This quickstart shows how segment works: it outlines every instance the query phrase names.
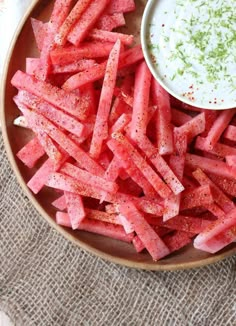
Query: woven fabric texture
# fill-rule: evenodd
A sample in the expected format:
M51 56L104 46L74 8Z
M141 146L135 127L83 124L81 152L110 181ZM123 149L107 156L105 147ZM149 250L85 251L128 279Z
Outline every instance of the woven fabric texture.
M29 326L33 325L52 326L103 326L134 325L187 326L191 325L208 326L221 326L236 325L236 256L214 265L195 270L172 272L149 272L121 267L95 257L83 251L66 240L48 225L31 205L18 184L6 157L2 140L0 138L0 308L7 312L17 326Z

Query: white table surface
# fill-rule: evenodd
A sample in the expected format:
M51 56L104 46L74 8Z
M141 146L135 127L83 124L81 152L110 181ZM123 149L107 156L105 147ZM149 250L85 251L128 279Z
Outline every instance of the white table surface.
M31 0L0 0L0 37L1 41L0 62L0 75L1 75L5 58L9 45L10 42L15 30L21 18L29 4L33 1ZM8 24L10 20L11 24Z
M4 312L0 311L0 326L13 326L13 324L9 318Z

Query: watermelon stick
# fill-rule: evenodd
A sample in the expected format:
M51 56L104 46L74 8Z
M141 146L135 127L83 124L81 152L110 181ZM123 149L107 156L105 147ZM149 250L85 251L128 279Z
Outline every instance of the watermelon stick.
M213 238L223 232L233 227L235 228L236 222L236 209L233 209L226 215L225 219L221 220L217 220L213 222L202 232L196 237L194 241L194 245L195 247L200 249L200 246Z
M174 234L169 234L164 237L163 240L166 246L167 246L171 253L180 249L190 243L191 243L191 236L192 238L193 234L187 232L181 231L175 231Z
M116 13L112 14L102 14L98 20L96 24L96 28L107 31L111 31L116 28L118 27L125 26L125 19L123 13Z
M69 93L57 87L45 82L39 80L34 77L23 72L18 70L13 77L11 81L12 85L21 90L27 91L37 96L64 111L69 113L74 116L82 120L88 116L84 113L87 111L88 103L80 100L79 96L73 93Z
M34 18L31 18L31 23L35 39L38 50L41 52L43 48L44 40L45 36L47 32L48 24Z
M226 128L232 119L236 111L236 109L232 109L230 110L226 110L222 111L216 119L208 133L208 134L205 141L207 142L205 143L209 150L213 149L215 145L218 141Z
M83 13L87 8L92 1L93 0L83 0L77 2L69 14L66 18L56 34L54 40L56 44L60 46L64 46L67 41L67 37L69 33L74 26L79 20Z
M224 231L213 237L209 240L199 245L198 244L194 244L194 247L201 250L208 252L213 254L222 249L226 246L236 241L236 239L235 226L232 227Z
M71 156L85 169L90 172L96 175L104 175L104 171L101 166L97 163L81 148L72 140L53 124L48 120L41 115L33 111L29 111L28 115L30 118L31 124L37 128L42 128L42 131L46 133L56 142Z
M145 136L139 139L135 140L140 148L144 153L150 160L156 169L161 175L166 183L170 188L173 192L174 194L178 194L184 190L183 186L177 177L166 162L164 158L160 155L159 154L157 149L148 138L149 137Z
M144 61L139 64L136 70L135 76L134 93L133 109L132 118L130 126L130 130L131 138L135 140L135 139L140 137L146 134L146 130L148 122L148 115L149 97L151 82L151 73Z
M126 234L122 226L116 225L109 223L94 220L86 218L80 224L78 228L80 230L82 230L98 234L112 238L129 243L132 241L134 235L132 234ZM56 220L58 224L67 227L71 227L71 224L70 219L68 214L63 212L57 212L56 215Z
M175 128L176 132L181 133L179 134L184 134L188 137L187 138L189 144L193 139L195 137L203 132L204 132L206 123L205 117L205 113L200 113L189 121L177 128Z
M98 158L101 152L103 142L108 136L108 120L115 86L118 66L120 51L120 46L121 44L119 39L115 44L109 56L106 68L105 75L102 88L99 102L93 134L91 142L90 151L90 155L94 158Z
M216 175L217 176L225 177L231 179L235 179L236 177L236 169L233 167L228 166L226 163L219 161L200 156L198 155L186 153L186 166L191 168L194 169L201 168L204 172L208 173L212 173Z
M138 185L141 187L145 195L150 197L154 197L157 195L155 190L148 180L146 179L140 170L137 166L133 161L129 154L119 143L112 139L107 142L107 145L112 152L113 152L114 156L116 159L118 161L128 174L133 180Z
M171 117L171 121L174 125L178 127L181 126L191 120L192 118L191 116L185 113L174 108L171 109L172 114Z
M54 4L53 11L51 15L49 23L48 23L46 36L45 36L41 53L40 59L41 63L40 68L36 73L37 78L41 80L46 80L49 73L51 61L50 60L50 52L54 46L55 43L54 40L55 35L59 28L62 24L68 15L69 11L70 11L73 0L56 0Z
M64 210L67 208L66 199L65 201L65 196L64 194L52 202L52 205L59 210L63 211Z
M41 145L37 137L35 137L27 143L24 147L22 147L20 151L18 151L16 155L27 167L32 168L33 168L36 163L45 153L45 151Z
M132 242L135 248L135 249L138 253L142 252L145 248L145 247L143 243L140 238L136 235L133 239Z
M196 188L192 190L192 189L186 191L182 193L180 209L183 210L192 208L197 207L199 207L211 204L215 201L212 195L211 189L209 185L205 185Z
M226 129L223 135L224 138L230 140L234 142L236 141L236 126L232 125L229 125Z
M91 187L95 187L101 189L101 190L105 190L110 193L116 193L118 189L118 185L114 182L109 181L104 178L99 177L79 168L74 165L69 163L65 163L60 170L60 172L66 174L70 175L74 175L75 178L83 183L84 183L91 186Z
M187 135L180 133L178 133L175 129L174 132L175 154L174 152L171 156L170 154L169 163L170 167L175 174L182 183L183 178L185 163L185 157L187 149ZM163 215L163 220L166 221L170 219L179 214L180 205L181 197L181 193L175 194L175 193L165 200L165 211Z
M221 189L224 193L234 197L236 197L236 178L228 178L216 175L209 172L208 175L213 182Z
M67 80L62 87L64 89L70 91L74 90L88 83L93 82L102 78L103 78L105 73L107 62L102 63L90 68L83 72L74 75ZM142 59L143 59L143 53L140 45L139 45L132 48L121 53L119 61L119 69L126 67L135 63Z
M169 234L163 237L162 239L170 251L170 253L171 253L180 249L184 247L188 244L191 243L191 239L193 235L191 233L183 231L175 231L174 233L172 232ZM137 252L140 252L145 249L145 247L143 243L139 237L137 236L135 236L132 241L135 248ZM155 231L158 233L156 230Z
M106 180L115 182L116 180L119 176L120 171L122 167L120 164L119 160L114 156L112 160L110 162L105 172L104 177ZM102 203L106 197L107 192L105 191L101 199L100 198L100 203Z
M99 29L97 29L95 28L91 30L88 35L88 38L92 40L99 41L115 43L118 39L120 39L121 43L125 45L130 45L133 43L133 39L134 39L133 35L128 35L121 33L106 31Z
M122 133L118 132L112 134L112 138L121 146L122 146L124 151L127 151L128 154L138 168L160 196L164 198L168 197L171 193L171 191L168 187L161 179L158 175L149 164L135 148Z
M109 131L109 134L113 134L111 133L116 132L118 131L123 132L125 128L129 124L131 120L131 116L130 114L122 113L118 119L114 122L113 127L112 125Z
M105 212L97 210L89 209L86 208L86 217L90 219L101 221L118 225L121 225L121 223L119 219L117 214L112 214Z
M134 228L135 231L145 246L145 247L149 252L154 260L158 260L169 254L169 250L161 239L152 228L146 221L144 217L138 210L132 202L129 202L124 205L120 205L119 208L120 213L125 216Z
M165 201L165 211L163 216L163 220L166 221L175 216L178 215L180 206L181 197L181 193L177 194L173 194L168 198ZM184 169L185 157L183 156L175 156L171 155L169 163L170 167L175 174L179 179L180 180L182 180L183 176Z
M226 163L230 166L236 166L236 155L226 155L225 157Z
M69 42L77 46L84 40L88 33L95 24L108 4L110 0L95 0L90 2L90 3L86 9L83 13L78 21L75 25L71 30L67 38Z
M157 140L157 144L158 150L160 155L167 155L172 153L174 149L173 146L173 135L171 123L171 111L169 95L158 83L153 77L152 82L152 95L154 104L158 106L156 118Z
M232 155L236 155L236 148L232 146L230 146L217 142L212 149L209 149L208 145L207 147L206 139L199 136L196 141L195 144L195 148L215 155L216 156L224 158L225 156Z
M36 194L43 188L47 181L50 174L54 172L54 162L50 159L48 158L29 181L27 184L27 185L31 190L34 194Z
M211 189L216 203L223 209L225 213L227 213L236 207L234 204L230 199L214 182L200 169L196 169L192 174L196 180L201 184L199 185L205 185L207 184L211 186Z
M81 44L79 48L78 48L74 46L68 46L64 48L57 48L53 50L50 54L52 63L54 65L58 64L61 65L65 65L70 63L74 63L84 58L88 59L101 58L108 57L113 47L115 42L111 43L105 42L83 42L85 43Z
M32 127L32 129L36 134L41 145L44 149L49 158L55 163L55 167L58 166L63 158L63 156L61 152L58 148L58 146L56 146L52 140L46 133L42 132L36 128ZM28 120L29 122L29 126L30 124L30 120Z
M80 60L63 65L57 64L52 64L50 73L50 77L54 74L75 73L86 70L86 69L90 68L96 64L96 61L93 59L80 59ZM40 62L41 61L37 58L26 58L26 73L32 75L34 75L36 70L38 69Z
M168 228L172 230L177 230L181 231L190 232L194 234L197 234L201 232L212 223L212 220L204 219L201 217L195 217L182 215L178 215L174 217L167 221L163 221L162 217L158 217L151 215L145 215L145 218L149 224L163 227Z
M105 12L110 14L117 13L124 13L131 12L135 10L135 4L134 0L110 0L110 2L108 6L105 11Z
M67 208L68 214L70 218L71 224L72 229L74 230L78 228L81 222L82 222L86 215L83 203L82 197L79 195L68 192L64 192Z
M84 184L74 179L74 175L70 176L65 175L60 173L52 173L49 177L47 182L47 186L64 191L68 191L82 196L91 197L97 199L101 199L102 194L100 190L90 186ZM163 207L159 204L157 200L144 197L139 198L119 192L115 194L107 193L106 200L111 203L118 204L126 203L128 201L133 201L138 208L142 211L154 215L161 216L163 211Z
M38 97L32 94L25 91L19 91L17 97L21 103L25 104L26 106L35 110L60 127L79 137L83 134L84 126L77 120L73 117L42 100Z
M43 131L41 127L39 129L31 120L31 111L23 104L19 102L18 98L15 97L14 100L18 107L24 115L27 121L27 125L32 129L37 136L39 142L48 156L54 162L55 166L55 168L61 165L61 161L63 158L62 154L58 147L57 147L49 136Z

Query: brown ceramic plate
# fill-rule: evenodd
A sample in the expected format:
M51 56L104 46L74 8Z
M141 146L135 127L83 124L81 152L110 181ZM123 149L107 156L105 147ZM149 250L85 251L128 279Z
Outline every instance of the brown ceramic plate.
M36 46L34 41L29 17L33 17L46 20L51 10L54 1L38 0L33 2L18 28L15 35L10 48L5 66L1 91L1 113L2 131L8 156L13 169L21 186L33 204L39 212L49 223L54 228L75 244L88 251L96 255L112 262L131 267L152 270L173 270L193 268L202 266L216 262L236 253L236 244L229 246L217 254L212 255L196 250L190 245L179 251L158 262L153 262L148 253L143 253L137 254L131 245L97 235L81 231L74 231L58 226L55 222L55 210L50 203L56 197L55 193L46 187L39 195L34 196L27 187L26 183L34 173L36 169L30 170L18 161L15 155L22 146L30 139L31 135L29 131L13 126L13 120L19 115L19 111L11 100L17 91L11 86L10 81L14 73L18 69L25 69L25 58L33 56L37 54ZM129 14L126 22L133 24L124 30L135 34L138 41L142 14L146 1L139 0L135 2L138 8L135 14Z

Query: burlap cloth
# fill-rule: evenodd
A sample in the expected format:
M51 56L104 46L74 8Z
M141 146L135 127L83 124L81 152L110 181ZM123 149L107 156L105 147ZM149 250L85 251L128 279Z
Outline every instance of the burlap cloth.
M210 326L219 326L236 325L236 289L235 285L236 267L236 256L211 266L195 270L172 272L148 272L121 267L107 262L93 256L73 245L54 230L44 221L33 207L20 188L13 173L6 157L2 140L0 135L0 308L9 314L15 325L70 326L86 325L84 326L152 325L185 326L189 325Z

